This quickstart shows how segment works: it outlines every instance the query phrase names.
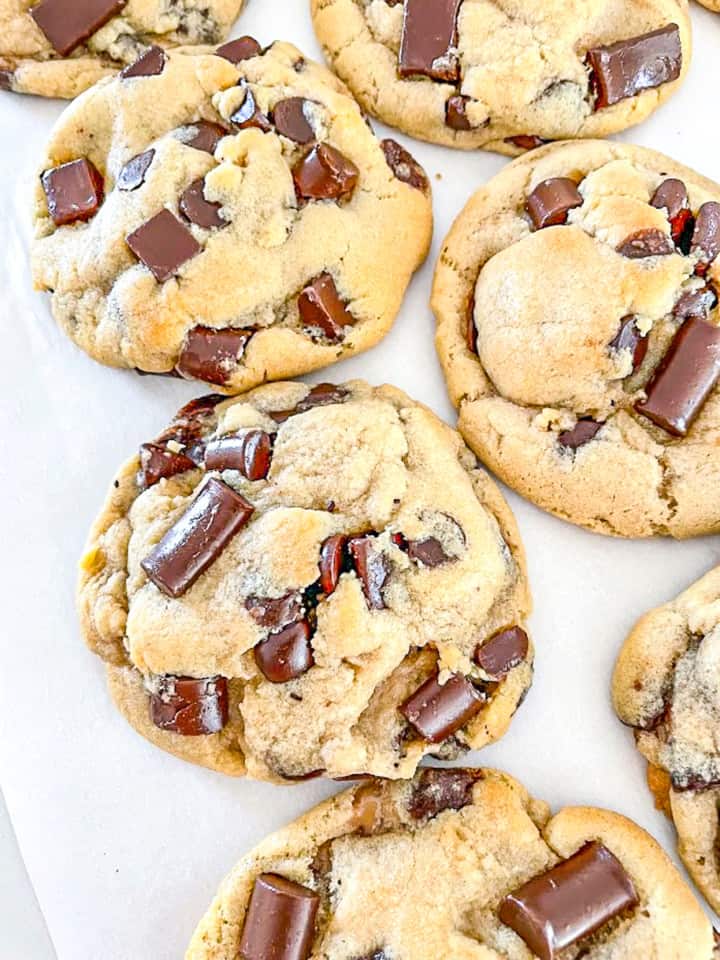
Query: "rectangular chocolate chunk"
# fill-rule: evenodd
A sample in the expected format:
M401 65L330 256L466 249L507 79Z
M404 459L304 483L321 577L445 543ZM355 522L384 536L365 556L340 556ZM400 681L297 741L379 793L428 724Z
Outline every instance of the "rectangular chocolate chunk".
M239 953L240 960L305 960L310 954L314 937L316 917L320 901L319 895L312 890L277 874L265 873L259 875L255 880L243 924Z
M171 278L184 263L200 252L201 248L189 230L168 210L164 209L128 236L126 242L135 255L153 274L158 282L163 282Z
M432 743L440 743L466 725L481 709L485 701L484 697L463 674L452 674L444 684L440 683L437 673L419 687L400 707L400 712L422 737Z
M73 0L43 0L30 9L30 14L53 47L61 56L66 56L101 28L126 5L127 0Z
M679 30L676 24L670 24L664 28L636 37L622 40L609 45L590 49L587 53L587 62L591 70L591 81L596 97L595 108L601 109L638 94L644 90L655 88L678 78L682 67L682 50Z
M457 42L457 18L461 0L405 0L401 47L399 57L399 73L401 77L423 75L435 80L456 83L460 77L460 66L455 46Z
M79 221L85 222L94 216L103 200L104 194L104 182L102 176L94 165L88 159L77 159L44 172L41 178L42 187L45 193L49 213L54 223L59 226Z

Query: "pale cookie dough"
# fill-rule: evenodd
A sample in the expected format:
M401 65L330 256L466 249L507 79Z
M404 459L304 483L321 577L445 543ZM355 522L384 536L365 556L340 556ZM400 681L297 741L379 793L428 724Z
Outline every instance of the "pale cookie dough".
M130 723L153 743L184 758L228 773L281 782L326 773L330 778L367 772L391 778L410 777L425 754L452 757L500 738L525 695L532 680L532 648L523 629L530 605L523 550L514 519L498 490L454 431L394 387L373 388L356 380L341 387L292 383L269 385L227 402L217 396L191 402L153 445L147 445L121 468L86 547L79 586L79 610L85 640L106 662L113 698ZM222 549L217 538L203 554L181 517L207 499L209 487L214 496L199 525L214 525L225 508L216 495L240 508L234 534ZM200 553L209 560L188 588L185 574ZM174 677L195 677L201 687L175 689ZM173 527L170 558L157 543Z
M371 115L420 139L464 149L487 148L513 156L548 140L582 137L602 137L639 123L675 92L687 71L692 51L687 0L398 0L311 0L314 27L328 61ZM614 57L612 91L607 97L599 90L591 64L592 51L609 47L598 58ZM629 55L618 50L617 44L668 29L677 28L669 37L632 45ZM456 13L454 37L451 20Z
M720 912L720 867L718 861L720 833L720 567L712 571L674 600L642 617L627 639L616 664L613 686L614 704L621 721L635 728L636 743L648 762L648 781L658 804L673 820L677 830L679 851L690 873L713 908Z
M459 430L479 457L508 484L536 504L569 521L603 533L635 538L656 534L687 537L720 530L720 387L720 338L716 288L720 280L720 261L710 259L720 246L720 187L658 153L635 147L598 141L547 146L513 162L470 199L443 244L435 275L432 302L438 323L436 342L451 397L459 412ZM685 436L673 434L639 410L661 361L670 358L681 331L716 342L703 345L703 364L695 353L683 367L709 391L701 404L678 394L683 415L673 429L689 427ZM690 205L679 212L671 229L685 225L679 247L673 243L667 209L649 204L659 186L672 178L684 181ZM538 189L550 192L549 206L534 205L535 216L544 217L563 191L552 193L558 177L565 192L566 223L537 229L525 206ZM676 363L653 401L668 403L681 378L683 363ZM694 243L701 226L708 253ZM691 371L708 363L700 378Z
M136 60L145 49L153 44L169 47L190 44L218 44L227 36L243 5L242 0L183 0L169 3L165 0L131 0L116 3L117 13L64 56L56 49L29 11L44 5L33 0L0 0L0 86L18 92L70 99L76 96L104 77L111 75ZM63 5L72 13L83 8L82 0L51 0L53 20L63 21ZM85 7L101 6L96 0ZM109 13L113 4L107 3Z
M191 941L185 960L256 960L260 957L332 960L531 960L535 955L506 921L504 897L592 845L601 845L635 895L635 902L608 922L601 922L592 934L580 937L553 956L576 960L710 960L713 955L713 929L692 894L657 843L639 827L617 813L586 807L566 807L553 816L547 804L532 798L516 780L496 770L462 769L423 769L411 782L393 783L372 781L338 794L267 839L242 858L224 882ZM261 938L283 932L277 917L285 919L285 932L303 932L299 912L279 910L272 916L273 899L250 895L270 875L305 887L305 902L315 900L314 923L307 923L309 950L260 952ZM547 889L546 908L554 904L552 920L593 916L609 890L604 884L576 874L577 885L574 891L558 883L557 898Z
M346 89L326 69L305 59L293 45L277 42L264 53L232 63L222 55L154 52L137 68L143 75L105 80L76 100L62 115L52 135L35 194L35 240L31 254L36 288L51 292L52 311L60 325L80 347L102 363L159 373L176 371L234 394L265 381L304 373L373 346L390 329L411 276L426 256L432 229L431 189L422 170L394 140L377 141Z

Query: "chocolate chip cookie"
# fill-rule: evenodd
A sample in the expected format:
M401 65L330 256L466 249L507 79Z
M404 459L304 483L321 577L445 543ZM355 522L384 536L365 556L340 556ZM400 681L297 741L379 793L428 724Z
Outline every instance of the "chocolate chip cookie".
M492 958L511 960L570 958L629 960L712 960L713 936L711 925L663 851L649 835L619 814L591 808L567 807L553 816L547 804L534 799L510 776L493 770L425 768L411 782L391 783L371 780L335 796L257 846L230 873L194 935L185 960L306 960L310 957L331 960L406 960Z
M643 616L628 637L617 662L613 684L614 705L621 720L634 728L637 746L648 761L648 782L658 804L672 819L677 829L679 851L690 873L713 908L720 912L720 866L718 860L720 835L720 566L673 600Z
M437 344L453 402L459 408L459 429L472 449L508 484L542 508L595 531L633 538L657 534L685 537L720 531L720 315L717 292L720 281L720 186L657 153L632 146L593 141L547 146L513 162L470 199L445 240L436 270L432 302L438 321Z
M79 607L84 638L106 662L113 698L130 723L153 743L186 759L233 774L288 783L324 773L331 778L371 772L389 778L410 777L425 754L450 758L501 737L532 682L532 648L524 626L530 605L523 551L514 520L500 493L455 432L393 387L372 388L357 380L346 385L285 383L266 386L230 401L214 394L183 407L171 425L121 468L91 534L80 572Z
M163 0L25 0L0 0L0 88L50 97L73 98L99 80L131 64L152 44L170 47L185 44L217 44L225 38L243 6L242 0L185 0L169 3Z
M465 149L484 148L515 156L548 140L582 137L602 137L640 122L675 91L689 66L691 47L689 14L685 0L632 0L623 4L610 0L438 0L310 0L315 29L328 61L371 115L420 139Z
M426 256L432 228L431 190L423 170L396 141L375 139L357 105L335 77L287 43L275 43L263 53L255 41L243 37L206 54L169 52L155 46L116 78L101 82L68 107L54 130L36 187L33 271L36 288L50 292L52 309L59 324L80 347L102 363L201 380L231 394L263 382L306 372L373 346L391 327L412 274Z

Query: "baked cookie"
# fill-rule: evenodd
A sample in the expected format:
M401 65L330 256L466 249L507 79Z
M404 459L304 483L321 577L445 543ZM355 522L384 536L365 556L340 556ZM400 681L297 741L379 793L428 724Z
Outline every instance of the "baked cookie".
M699 0L700 3L708 9L716 12L720 11L720 0Z
M720 386L720 332L717 290L720 279L720 187L660 154L633 146L589 141L547 146L510 164L470 199L445 240L436 270L432 300L438 322L437 345L452 399L459 410L459 428L469 445L503 480L533 502L563 518L599 532L632 538L660 534L682 538L720 530Z
M162 0L14 0L0 0L0 88L50 97L73 98L101 79L134 62L150 45L157 44L166 47L188 44L217 44L225 38L243 6L242 0L182 0L181 4Z
M400 391L356 381L343 386L285 383L267 386L230 401L213 395L185 406L168 429L122 467L92 533L81 566L79 610L86 642L106 661L112 695L131 725L155 744L186 759L232 774L284 782L326 773L330 778L371 772L389 778L410 777L426 753L450 758L502 736L532 680L532 650L524 625L530 606L524 555L515 522L501 494L456 433Z
M548 140L604 136L639 123L676 90L689 65L691 50L690 23L686 0L498 0L310 0L315 29L328 61L371 115L420 139L465 149L486 148L515 156Z
M613 687L614 704L621 721L635 728L636 743L648 762L648 781L659 807L667 812L677 828L679 852L689 871L712 907L720 912L720 817L720 566L675 599L642 617L626 640L615 668Z
M649 960L712 960L713 929L693 896L656 842L635 824L614 812L569 806L555 815L510 776L490 769L424 769L409 783L370 781L339 794L264 841L237 863L193 936L185 960L306 960L310 957L326 960L428 960L481 960L578 959Z
M373 346L388 331L398 311L410 277L426 256L432 229L431 191L423 170L397 142L375 138L358 107L337 78L286 43L275 43L263 53L255 41L245 38L204 54L151 50L118 77L101 82L68 107L54 130L36 187L33 273L37 289L51 291L52 310L60 325L79 346L102 363L195 378L233 394L263 382L309 371Z

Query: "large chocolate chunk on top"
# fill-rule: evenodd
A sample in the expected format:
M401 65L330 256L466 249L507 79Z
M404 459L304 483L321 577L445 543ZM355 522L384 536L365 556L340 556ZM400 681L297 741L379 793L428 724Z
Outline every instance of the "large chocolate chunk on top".
M495 634L484 643L477 646L474 657L475 661L485 672L488 676L494 679L499 679L503 677L512 669L524 661L528 655L529 641L526 633L520 626L514 626Z
M361 581L363 591L369 609L380 610L385 609L383 591L390 574L390 569L386 556L374 547L374 537L368 535L350 539L348 546L356 572Z
M146 489L165 479L196 468L196 464L189 457L182 453L173 451L161 445L154 443L145 443L140 448L139 455L140 461L139 484L142 489Z
M245 917L241 938L239 956L243 960L307 960L311 950L314 934L316 917L320 900L319 895L310 889L276 874L265 873L260 875L255 881Z
M126 5L127 0L44 0L30 9L30 14L53 47L61 56L66 56L104 25Z
M205 178L199 178L189 185L182 194L179 200L179 209L183 216L190 222L205 229L227 226L228 222L221 216L220 211L222 204L206 200L204 192Z
M138 189L145 181L145 177L153 161L156 151L152 148L131 158L123 167L118 175L117 184L118 189L122 191L132 191Z
M230 133L223 125L209 121L201 120L187 127L186 137L183 138L186 145L213 155L220 140Z
M322 143L312 148L295 166L292 171L297 195L302 198L318 200L347 198L351 196L357 183L359 172L357 166L337 149L326 143Z
M255 38L247 35L228 42L218 47L214 53L234 64L261 55L263 49Z
M156 76L162 74L167 60L167 57L164 50L158 46L151 46L138 60L124 68L121 72L119 76L123 79L149 77Z
M408 801L408 812L416 820L434 817L446 810L459 810L472 803L474 784L483 777L481 771L466 769L449 769L427 768L421 772Z
M166 595L175 598L182 596L200 576L220 555L229 542L248 522L253 512L252 505L225 483L212 477L206 482L189 507L165 534L148 556L141 561L141 567L152 582Z
M526 208L536 229L541 229L549 226L564 224L567 219L567 215L570 210L582 205L583 200L575 182L568 178L550 178L537 185L527 199Z
M305 144L311 143L315 139L315 134L306 114L306 104L310 102L301 97L291 97L277 102L272 111L272 120L278 133L298 143Z
M399 57L399 73L402 78L420 74L436 80L454 83L460 79L460 66L455 46L457 42L457 18L461 0L405 0L401 47Z
M306 327L319 328L326 337L333 342L340 342L344 337L344 327L355 325L356 319L347 309L345 302L340 298L332 276L327 271L312 280L302 291L298 299L298 308L301 321Z
M535 878L504 898L500 905L499 915L502 922L509 926L525 941L532 953L542 960L555 960L559 952L596 931L613 918L637 905L638 899L633 883L616 857L599 842L589 842L577 853L542 875Z
M424 739L432 743L440 743L463 727L481 708L486 699L462 674L453 674L444 684L440 684L437 674L426 682L400 706L400 711L406 719Z
M152 273L158 282L163 282L171 278L185 262L201 251L200 245L186 227L168 210L164 209L128 236L126 242L135 255Z
M157 689L150 697L150 713L152 721L158 728L185 736L197 736L217 733L226 725L228 718L228 681L222 677L198 679L186 677L162 676L157 679Z
M254 656L258 668L269 682L280 684L298 678L310 669L314 663L312 648L310 644L310 628L307 620L300 620L269 636L255 647Z
M676 24L671 24L666 27L638 37L622 40L610 45L588 50L587 61L592 71L591 80L596 97L596 109L604 108L648 89L655 88L678 78L682 67L682 51L679 30Z
M207 443L205 453L205 467L209 470L237 470L250 481L257 481L266 478L270 468L272 452L272 438L264 431L257 429L251 429L241 436L229 436Z
M426 194L430 192L430 184L424 170L411 154L394 140L387 138L380 143L388 165L397 179Z
M692 239L692 252L699 255L703 264L710 264L720 252L720 203L711 201L702 205L698 213Z
M176 368L183 377L200 380L222 386L230 381L239 363L247 344L255 331L248 329L216 329L197 325L187 333Z
M104 192L104 184L102 176L93 164L87 159L77 159L47 171L42 175L41 182L46 198L49 213L55 224L59 226L79 221L85 222L94 216L103 200Z

